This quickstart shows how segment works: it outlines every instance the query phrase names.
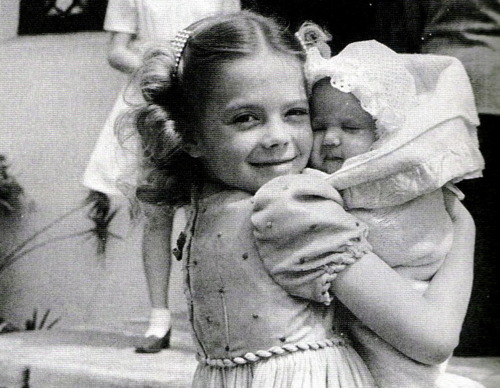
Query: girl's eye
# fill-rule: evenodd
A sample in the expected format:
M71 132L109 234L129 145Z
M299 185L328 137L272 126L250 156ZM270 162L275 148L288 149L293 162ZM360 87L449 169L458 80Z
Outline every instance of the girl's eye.
M241 123L250 122L254 120L256 118L252 115L248 114L243 114L236 117L235 116L234 122Z
M309 113L308 109L302 108L294 108L292 109L291 109L286 112L286 116L308 116L309 114Z
M285 115L286 119L293 123L303 124L306 120L309 121L309 113L308 109L302 108L294 108L287 111L286 111Z
M245 114L241 114L235 117L234 117L233 121L235 124L239 124L250 125L255 123L258 122L258 118L255 115L246 113Z

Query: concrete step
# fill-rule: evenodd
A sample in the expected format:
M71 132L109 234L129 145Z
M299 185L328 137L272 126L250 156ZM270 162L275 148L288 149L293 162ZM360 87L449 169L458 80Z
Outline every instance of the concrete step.
M189 387L197 364L193 349L186 348L178 338L172 344L172 348L153 355L136 354L133 347L138 341L139 337L128 337L112 333L82 332L33 331L0 335L0 387L19 388L95 387L99 388L110 387L150 387L159 388L170 387L181 388Z
M134 345L140 337L130 337L113 333L90 331L59 331L53 330L11 333L0 335L0 387L13 388L85 388L125 388L130 387L179 388L190 387L193 374L197 364L192 346L187 338L180 335L172 336L172 348L156 354L148 355L134 353ZM451 360L448 370L452 373L464 376L483 383L486 388L500 388L500 358L466 358L456 357Z

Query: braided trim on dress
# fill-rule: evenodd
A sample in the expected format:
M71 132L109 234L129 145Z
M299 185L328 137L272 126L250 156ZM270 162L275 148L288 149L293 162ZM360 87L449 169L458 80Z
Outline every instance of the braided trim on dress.
M322 340L311 343L300 342L295 344L287 344L280 346L274 346L267 350L259 350L254 353L250 352L246 353L244 356L232 358L217 359L205 358L197 354L197 360L210 366L221 367L233 367L250 363L254 363L274 356L278 356L296 352L299 351L312 350L316 350L329 347L340 346L347 346L347 339L335 337L334 338Z

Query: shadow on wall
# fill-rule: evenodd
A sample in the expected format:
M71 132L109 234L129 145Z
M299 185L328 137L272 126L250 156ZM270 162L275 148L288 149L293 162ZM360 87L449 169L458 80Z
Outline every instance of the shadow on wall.
M96 223L87 217L91 204L83 204L88 191L81 184L82 175L100 131L120 89L125 82L124 76L110 68L106 60L106 44L109 38L104 32L81 32L69 34L53 34L17 37L0 43L0 95L5 96L0 105L0 154L4 155L8 173L24 190L24 208L21 214L0 217L0 246L3 270L0 274L0 316L21 328L37 308L39 320L50 309L48 321L61 317L54 329L60 330L86 327L97 331L142 333L147 323L149 304L147 290L140 252L141 238L141 225L131 225L125 206L111 220L108 231L122 238L110 238L106 244L105 260L97 252L100 242L93 231Z

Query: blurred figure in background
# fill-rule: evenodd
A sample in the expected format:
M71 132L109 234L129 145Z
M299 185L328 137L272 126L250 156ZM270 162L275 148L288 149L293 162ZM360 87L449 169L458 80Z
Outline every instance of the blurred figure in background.
M500 2L496 0L424 0L426 17L424 33L422 37L422 52L455 56L463 63L470 78L474 93L480 120L478 131L480 147L486 163L483 178L473 182L463 182L460 186L466 195L465 203L475 220L477 229L475 264L475 280L469 313L462 334L462 345L456 354L467 355L500 355L500 324L494 314L500 308L500 291L497 286L500 275L500 265L496 257L500 249L496 225L499 217L499 197L498 183L500 175L495 162L495 157L500 141Z
M144 52L153 44L172 40L177 32L196 21L208 16L239 11L240 7L240 0L197 0L181 1L129 0L109 0L103 29L110 32L110 42L108 52L108 62L113 68L130 75L141 65ZM99 137L84 174L83 184L91 190L88 201L94 204L89 217L93 219L97 216L110 214L109 209L113 203L113 197L123 197L124 193L132 194L129 187L135 187L138 178L140 145L138 139L132 136L118 137L115 132L115 122L129 106L125 93L126 87L120 93ZM146 353L157 352L169 346L171 315L167 307L168 299L168 282L170 271L170 254L144 256L144 263L152 307L149 328L145 334L145 342L136 350ZM151 228L151 223L155 223L157 209L145 209L146 217L145 236ZM161 212L168 212L172 221L175 213L170 209L161 209ZM165 252L170 252L170 246L164 246ZM151 239L145 238L143 244L148 244Z
M311 21L323 27L332 34L332 39L330 43L334 54L340 51L348 44L357 41L375 39L399 53L415 53L419 51L421 40L423 6L419 1L411 0L315 0L242 0L242 8L250 9L266 15L270 15L282 19L294 33L304 21Z

